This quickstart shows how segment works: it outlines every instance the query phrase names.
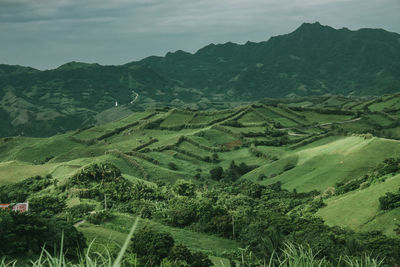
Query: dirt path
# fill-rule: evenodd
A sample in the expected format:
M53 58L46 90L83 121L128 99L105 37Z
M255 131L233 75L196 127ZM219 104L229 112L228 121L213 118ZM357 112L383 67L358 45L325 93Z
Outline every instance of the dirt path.
M83 221L80 221L76 223L72 226L77 227L78 227L82 224L86 222L86 220L81 220Z
M82 224L86 222L86 220L82 220L78 222L73 225L74 227L78 227ZM96 211L91 211L90 214L92 214L96 213Z
M132 104L138 99L139 95L139 94L134 91L131 91L135 94L135 98L129 103Z

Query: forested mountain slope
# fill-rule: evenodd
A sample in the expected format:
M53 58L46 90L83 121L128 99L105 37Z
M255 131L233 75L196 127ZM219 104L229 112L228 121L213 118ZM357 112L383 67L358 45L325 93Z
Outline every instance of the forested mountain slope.
M293 32L289 34L272 37L267 41L258 43L248 42L244 46L228 42L224 44L211 44L192 54L181 51L169 53L164 57L150 57L143 60L157 71L173 79L182 81L185 86L198 88L207 92L217 98L219 94L223 94L222 98L227 99L237 98L253 100L260 97L282 97L290 95L350 94L357 95L378 95L400 91L400 35L379 29L363 29L352 31L345 28L337 30L328 26L323 26L317 22L312 24L305 23Z

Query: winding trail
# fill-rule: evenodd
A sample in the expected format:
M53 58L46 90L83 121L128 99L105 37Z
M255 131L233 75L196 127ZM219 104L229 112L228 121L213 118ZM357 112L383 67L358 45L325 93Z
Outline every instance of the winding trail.
M135 94L135 98L131 100L133 101L130 102L130 104L133 104L136 100L137 102L138 97L139 99L139 94L132 90L132 93Z
M82 224L86 222L85 218L84 220L79 221L72 226L77 227L78 227ZM96 211L91 211L90 214L92 214L96 213Z
M83 221L80 221L76 223L72 226L77 227L78 227L82 224L86 222L86 220L81 220Z

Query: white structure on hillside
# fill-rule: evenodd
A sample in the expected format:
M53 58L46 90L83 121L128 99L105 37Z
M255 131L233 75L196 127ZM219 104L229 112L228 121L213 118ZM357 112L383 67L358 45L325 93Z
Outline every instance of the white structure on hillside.
M115 107L118 107L118 103L119 102L115 101Z

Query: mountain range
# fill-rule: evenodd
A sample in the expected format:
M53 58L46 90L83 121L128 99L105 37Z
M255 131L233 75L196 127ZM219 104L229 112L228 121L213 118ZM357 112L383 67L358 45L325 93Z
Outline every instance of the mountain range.
M128 115L135 111L164 106L187 107L194 109L226 108L240 104L246 101L255 101L266 97L271 98L297 97L315 95L328 95L375 96L400 92L400 34L390 32L380 29L362 29L355 31L324 26L317 23L305 23L292 33L273 37L266 41L257 43L249 42L242 45L229 42L224 44L211 44L192 54L182 51L167 54L163 57L152 56L136 62L115 66L70 62L52 70L40 71L29 67L0 65L0 118L2 122L0 136L22 135L33 136L47 136L73 129L111 121Z

